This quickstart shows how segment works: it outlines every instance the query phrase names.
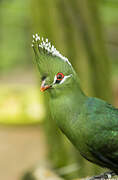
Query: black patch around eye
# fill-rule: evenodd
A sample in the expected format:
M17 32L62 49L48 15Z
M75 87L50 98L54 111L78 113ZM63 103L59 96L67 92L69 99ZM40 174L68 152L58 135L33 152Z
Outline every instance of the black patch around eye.
M62 81L58 80L55 80L57 81L54 83L58 84Z
M44 81L46 78L46 76L42 76L41 80Z

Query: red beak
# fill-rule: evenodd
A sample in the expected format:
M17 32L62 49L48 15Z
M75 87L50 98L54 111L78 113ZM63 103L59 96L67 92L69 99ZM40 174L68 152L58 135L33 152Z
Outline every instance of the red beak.
M48 85L45 85L45 79L44 82L43 80L40 88L41 93L42 92L50 88L52 86Z

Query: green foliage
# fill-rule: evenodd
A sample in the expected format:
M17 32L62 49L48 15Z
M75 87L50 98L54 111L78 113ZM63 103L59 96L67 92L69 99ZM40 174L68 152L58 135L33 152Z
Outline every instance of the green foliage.
M29 9L28 7L29 1L25 1L21 0L23 1L2 1L0 4L0 14L1 18L0 27L1 25L0 32L1 40L0 47L1 51L0 52L0 60L1 58L0 65L0 71L7 71L16 67L25 66L26 66L28 63L30 67L31 65L32 64L27 61L31 60L29 52L30 52L30 46L29 39L28 35L30 31L29 32L30 24L29 13Z
M21 88L20 86L18 87L12 87L7 85L7 89L6 86L2 87L1 86L0 93L0 124L12 125L13 124L19 125L34 124L39 123L43 120L44 116L44 111L42 103L42 100L38 93L39 90L35 87L25 87L25 86ZM25 88L25 92L24 90Z

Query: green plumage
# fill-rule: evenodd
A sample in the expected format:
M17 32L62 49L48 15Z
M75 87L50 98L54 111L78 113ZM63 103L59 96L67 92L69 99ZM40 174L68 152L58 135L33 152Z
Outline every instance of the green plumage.
M46 49L45 47L49 47L48 45L40 46L43 41L36 39L37 35L34 38L33 46L35 53L41 79L45 76L45 85L52 85L44 93L49 94L49 101L50 109L53 119L56 121L58 126L79 151L81 155L90 161L103 167L106 167L112 170L118 175L118 110L114 107L106 102L97 98L87 97L83 92L80 87L80 82L78 77L76 73L68 61L62 57L55 51L51 51L51 47ZM62 80L58 82L54 80L58 73L63 73L66 78L62 84L61 82Z

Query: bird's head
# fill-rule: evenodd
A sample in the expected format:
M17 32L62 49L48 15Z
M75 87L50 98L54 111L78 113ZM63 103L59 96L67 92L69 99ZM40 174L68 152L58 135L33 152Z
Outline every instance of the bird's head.
M48 39L41 38L36 34L37 35L33 35L32 47L33 47L35 54L36 59L36 63L38 67L40 73L41 81L41 91L48 91L50 92L56 90L61 90L64 88L71 88L70 84L72 85L73 78L75 77L75 73L73 69L71 64L66 57L62 56L50 42L48 42Z

